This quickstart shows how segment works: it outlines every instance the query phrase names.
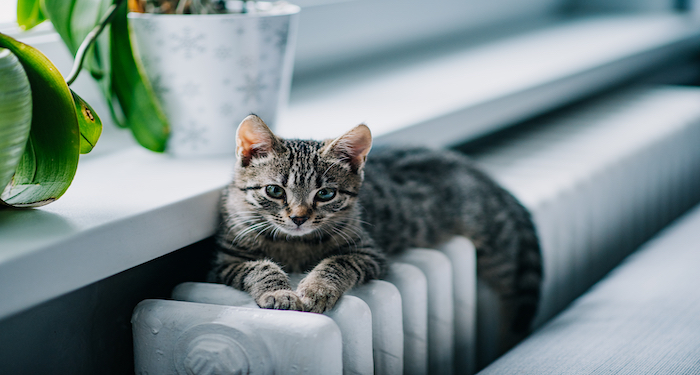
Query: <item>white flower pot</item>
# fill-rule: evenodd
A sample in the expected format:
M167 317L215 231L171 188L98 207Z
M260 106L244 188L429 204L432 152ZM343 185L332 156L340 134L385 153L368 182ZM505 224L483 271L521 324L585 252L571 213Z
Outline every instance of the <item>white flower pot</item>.
M137 54L170 122L171 130L167 151L175 156L201 156L235 154L235 132L240 120L254 112L273 128L281 107L287 105L291 81L297 22L299 7L289 4L258 4L269 5L269 10L240 14L176 15L129 13L128 18Z

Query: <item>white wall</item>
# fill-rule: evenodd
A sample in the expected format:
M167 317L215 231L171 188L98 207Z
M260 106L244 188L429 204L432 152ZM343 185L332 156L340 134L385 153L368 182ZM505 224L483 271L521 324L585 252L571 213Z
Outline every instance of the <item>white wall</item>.
M571 3L572 8L576 10L587 11L640 11L644 12L657 11L667 11L675 8L678 1L676 0L573 0Z
M407 0L363 0L325 1L329 4L303 7L300 17L298 40L295 65L295 72L304 74L317 69L349 60L354 60L389 50L427 42L445 36L485 27L502 24L516 20L525 20L548 16L559 12L568 0L470 0L439 0L435 1ZM302 6L306 3L318 3L322 0L303 0Z

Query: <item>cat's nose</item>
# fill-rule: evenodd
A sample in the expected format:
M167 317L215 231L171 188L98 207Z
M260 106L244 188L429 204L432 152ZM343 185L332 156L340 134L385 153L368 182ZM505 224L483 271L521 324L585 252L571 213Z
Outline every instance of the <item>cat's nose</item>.
M298 226L300 226L308 220L310 218L307 216L290 216L290 219Z

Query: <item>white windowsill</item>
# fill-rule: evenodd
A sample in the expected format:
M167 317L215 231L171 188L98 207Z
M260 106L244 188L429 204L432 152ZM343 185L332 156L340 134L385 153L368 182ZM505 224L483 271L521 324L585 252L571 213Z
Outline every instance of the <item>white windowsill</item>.
M403 142L442 146L457 143L610 86L672 56L699 49L700 41L700 23L678 16L649 16L595 18L513 37L503 41L413 61L402 61L366 71L337 76L317 82L310 81L293 89L290 107L278 130L282 136L321 138L335 136L356 123L368 122L378 143ZM0 210L0 319L191 244L213 234L216 226L218 194L231 177L233 161L230 157L207 159L177 159L136 148L129 148L112 154L83 160L71 188L60 200L38 210Z
M449 146L493 131L523 119L581 98L586 95L621 82L683 51L696 51L700 42L700 20L672 14L658 15L589 17L574 21L559 20L546 27L491 43L458 49L432 57L426 54L413 56L406 60L315 81L300 87L293 88L290 109L280 125L279 131L283 136L324 138L336 136L339 130L361 122L368 124L374 133L382 136L381 142L418 143L438 147Z

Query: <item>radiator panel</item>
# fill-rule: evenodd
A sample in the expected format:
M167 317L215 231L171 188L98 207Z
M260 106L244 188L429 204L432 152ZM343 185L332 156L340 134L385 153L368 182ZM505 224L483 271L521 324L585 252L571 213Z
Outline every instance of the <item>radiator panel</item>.
M372 373L374 368L372 338L372 316L369 306L358 297L346 295L342 297L334 309L325 313L329 317L335 322L341 332L342 338L342 362L341 371L345 374L357 374ZM173 290L172 298L176 300L220 305L244 307L265 311L259 308L249 294L222 284L200 283L187 282L180 284Z
M456 373L471 373L469 360L473 361L476 329L475 256L473 245L465 238L456 238L444 246L443 252L429 249L412 249L397 257L390 263L390 271L385 281L376 280L352 290L343 296L336 307L325 314L332 318L342 333L343 351L343 373L408 374L451 373L457 357L459 367L454 367ZM259 309L247 293L220 284L198 283L182 283L173 290L172 297L177 300L224 305L244 306L253 309ZM302 279L303 275L291 274L290 280L294 286ZM357 302L361 302L370 317L361 319L362 306L356 306ZM458 350L456 344L462 345Z
M631 90L575 107L547 118L524 129L511 132L507 138L472 154L479 164L523 203L531 212L539 234L543 253L544 277L541 305L533 326L538 327L561 310L605 274L646 239L700 199L700 186L697 175L700 168L700 89L672 87ZM481 337L493 337L497 332L491 327ZM494 345L480 341L479 346Z
M337 324L341 332L343 349L343 374L360 374L373 372L374 365L373 360L374 355L372 346L365 344L372 341L372 316L368 305L358 298L352 298L352 296L344 296L338 302L335 309L324 314L328 316Z
M436 250L426 249L410 249L395 257L394 260L416 266L425 274L428 284L428 342L429 374L449 374L453 372L454 354L454 312L452 267L448 257Z
M317 314L306 314L288 311L266 310L162 300L144 300L136 307L132 319L136 374L171 375L236 373L342 374L342 344L340 331L330 318Z
M428 375L428 280L421 270L412 265L398 262L394 262L390 265L388 274L385 280L395 285L401 294L404 346L404 375Z
M476 254L474 246L466 237L455 237L439 249L449 258L452 268L454 300L454 374L471 374L475 371L476 345L476 279Z
M372 344L374 360L374 374L402 375L404 360L402 305L401 296L398 289L391 283L379 280L373 280L365 284L357 287L346 293L361 299L369 306L372 314Z

